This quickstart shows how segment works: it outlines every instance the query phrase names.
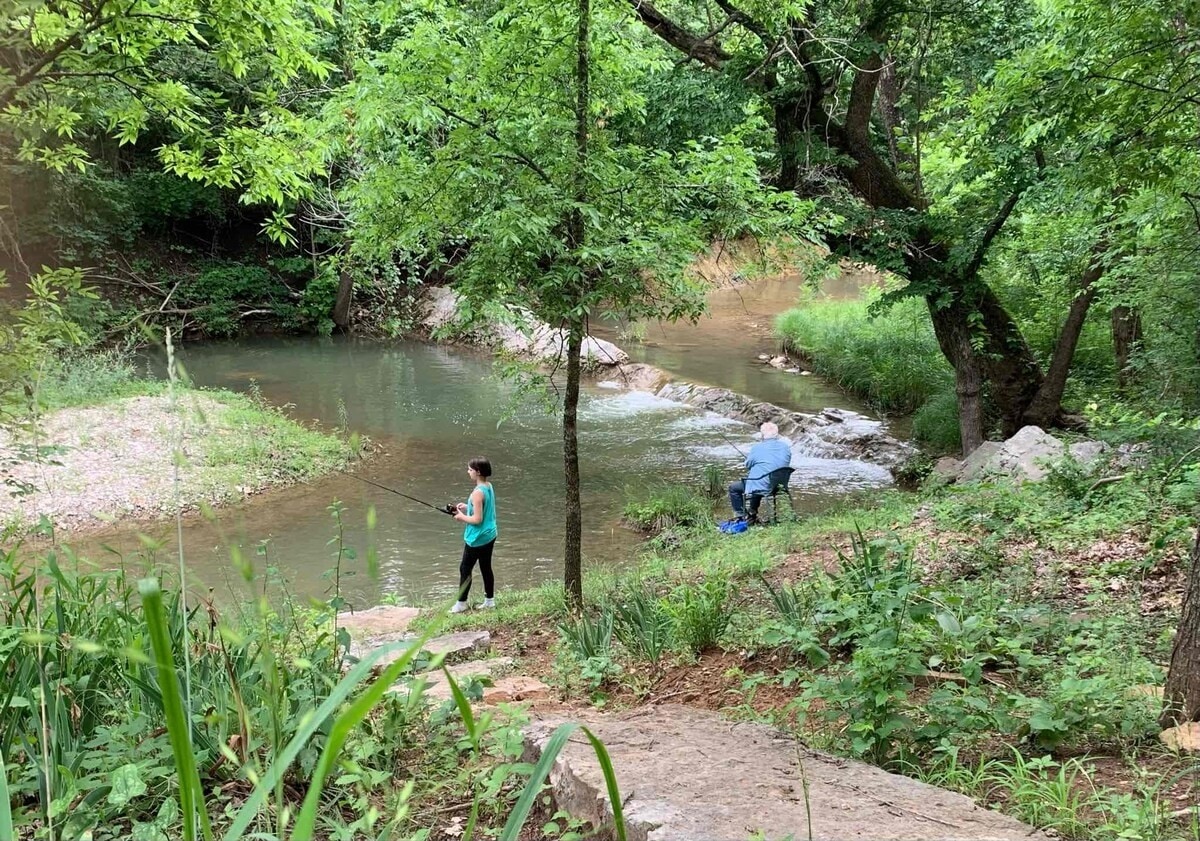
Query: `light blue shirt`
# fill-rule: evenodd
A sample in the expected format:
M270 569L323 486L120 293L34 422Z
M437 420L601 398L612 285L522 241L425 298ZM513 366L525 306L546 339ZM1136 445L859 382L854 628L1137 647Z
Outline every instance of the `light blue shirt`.
M768 475L775 470L791 465L791 446L779 437L762 441L752 446L746 459L747 478L745 480L745 494L766 493L769 489Z

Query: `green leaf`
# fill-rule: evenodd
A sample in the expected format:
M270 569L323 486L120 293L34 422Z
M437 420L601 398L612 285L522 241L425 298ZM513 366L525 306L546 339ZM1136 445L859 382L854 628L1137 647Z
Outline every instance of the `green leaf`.
M203 837L208 841L213 837L191 740L190 712L184 704L175 667L169 627L165 614L161 589L156 579L143 579L139 584L145 618L152 644L157 677L167 721L168 733L178 773L183 822L183 836L186 841L195 841L197 822Z
M126 764L115 770L110 777L111 790L107 799L109 804L119 807L124 806L130 801L146 793L147 786L141 775L139 767L135 764Z
M11 799L8 788L7 779L7 770L2 750L0 750L0 838L16 839L11 809Z

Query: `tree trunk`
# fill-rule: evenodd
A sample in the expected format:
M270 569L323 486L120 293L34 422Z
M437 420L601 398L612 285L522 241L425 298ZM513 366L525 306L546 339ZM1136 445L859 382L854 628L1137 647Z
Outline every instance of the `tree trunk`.
M352 274L348 271L343 270L339 277L339 283L332 315L332 320L337 327L344 330L349 328L351 320L351 305L353 297L354 283Z
M578 449L577 419L583 334L583 322L579 316L571 316L568 322L567 379L563 413L565 509L564 586L569 606L578 610L582 605L582 517ZM587 268L579 258L586 241L586 228L582 208L588 201L587 171L590 112L590 0L578 0L575 126L576 161L573 174L575 206L568 217L568 241L578 268L574 281L581 299L585 291Z
M1165 728L1193 721L1200 721L1200 528L1198 528L1195 542L1191 554L1187 588L1184 597L1180 622L1174 643L1164 695L1164 708L1159 722Z
M1118 388L1124 392L1132 383L1132 372L1130 368L1130 362L1135 346L1142 340L1142 328L1140 314L1136 309L1121 304L1111 310L1111 330L1114 352Z
M982 377L977 356L972 345L968 317L960 300L945 305L932 296L926 299L939 344L944 354L954 367L963 457L968 456L983 443L983 418L981 400Z
M1102 245L1081 278L1080 291L1071 303L1045 377L1035 396L1023 414L1023 424L1046 428L1054 425L1062 413L1061 404L1074 354L1090 307L1096 295L1095 283L1103 275L1104 265L1102 261L1103 249Z
M880 116L886 132L886 137L892 168L899 173L902 163L911 163L909 156L901 156L895 131L902 124L898 105L900 97L900 85L895 70L895 59L889 55L885 59L881 74L877 104Z
M570 608L577 609L582 606L582 527L581 488L578 451L577 416L580 386L581 354L583 332L581 324L572 324L569 329L567 352L567 378L563 414L564 469L566 519L565 523L564 586Z

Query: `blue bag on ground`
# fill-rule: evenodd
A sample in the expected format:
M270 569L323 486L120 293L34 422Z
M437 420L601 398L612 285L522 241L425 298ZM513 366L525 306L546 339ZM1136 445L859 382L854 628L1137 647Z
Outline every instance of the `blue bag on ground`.
M749 522L743 519L734 519L722 522L718 526L719 530L725 534L736 534L744 532L749 528Z

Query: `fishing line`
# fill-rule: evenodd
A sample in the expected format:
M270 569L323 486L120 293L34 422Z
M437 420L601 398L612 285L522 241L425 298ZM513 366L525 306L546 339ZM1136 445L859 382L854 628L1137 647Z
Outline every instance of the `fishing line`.
M339 469L338 472L365 483L394 494L432 509L441 513L453 516L453 512L446 507L440 507L382 484L355 474Z

